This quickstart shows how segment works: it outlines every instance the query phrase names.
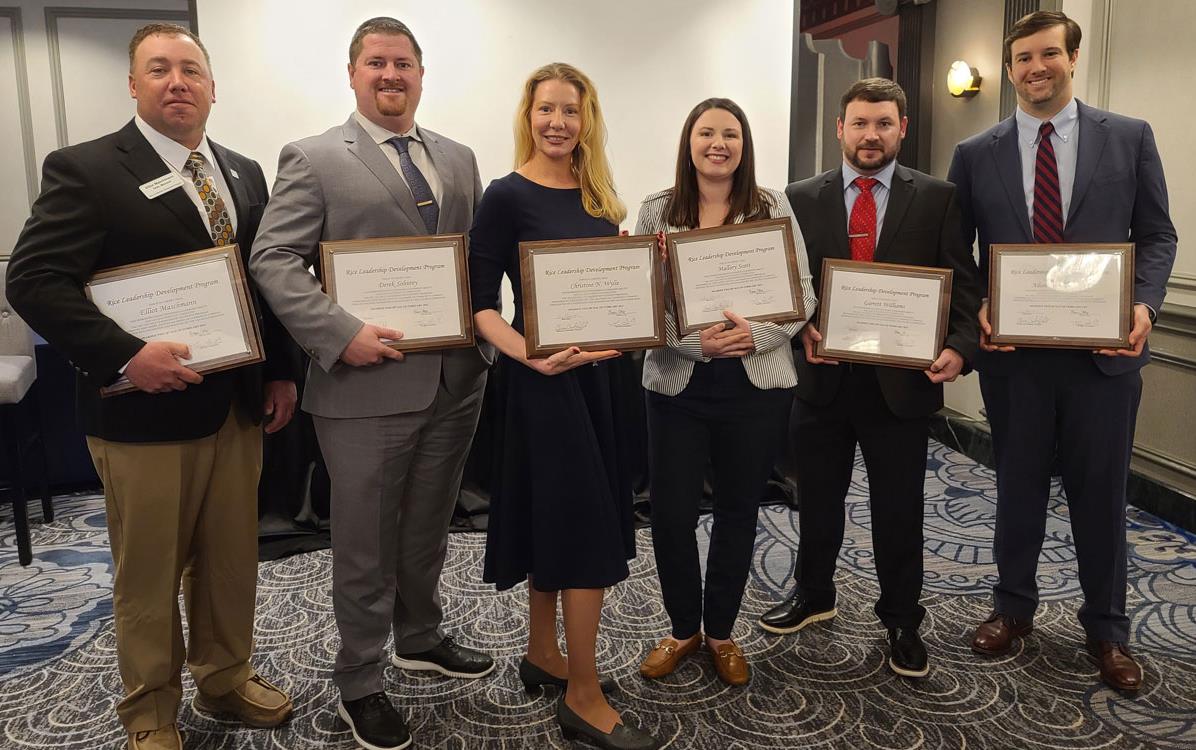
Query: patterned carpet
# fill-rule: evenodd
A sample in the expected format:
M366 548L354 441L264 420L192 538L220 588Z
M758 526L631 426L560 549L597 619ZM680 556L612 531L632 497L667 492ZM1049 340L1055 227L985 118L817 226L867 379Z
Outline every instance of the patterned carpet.
M719 683L704 651L663 682L647 683L635 671L647 647L667 631L646 530L630 580L613 590L600 639L602 669L621 682L615 705L677 749L752 750L759 748L1070 748L1194 748L1196 739L1196 539L1137 511L1130 518L1130 608L1135 630L1134 646L1146 669L1146 686L1136 698L1126 698L1100 686L1083 653L1083 635L1075 618L1079 593L1065 504L1054 501L1039 575L1044 601L1023 650L990 662L973 657L966 643L971 626L986 614L995 571L991 558L994 488L992 473L960 454L933 443L926 488L927 574L924 602L929 611L923 631L932 660L931 675L917 681L896 677L885 666L884 635L870 609L878 592L870 549L865 477L859 464L849 504L848 537L841 556L839 618L789 637L767 636L750 624L786 591L797 545L797 517L783 507L763 509L753 571L736 635L755 671L748 689L730 689ZM124 739L111 708L119 693L111 618L111 568L101 502L91 496L57 500L58 520L34 527L35 563L20 569L11 532L0 537L0 747L66 750L121 747ZM409 718L418 748L499 749L568 747L554 725L552 700L525 695L515 673L526 622L525 595L519 591L498 594L478 580L485 538L477 534L453 534L443 583L448 622L465 641L485 645L501 662L495 676L474 682L410 676L388 668L388 687ZM260 565L256 663L263 673L285 684L295 698L296 716L288 725L271 731L244 729L198 716L185 704L180 717L188 748L352 748L351 736L334 714L335 692L328 678L337 640L331 613L329 552L315 552ZM193 684L184 676L189 701Z

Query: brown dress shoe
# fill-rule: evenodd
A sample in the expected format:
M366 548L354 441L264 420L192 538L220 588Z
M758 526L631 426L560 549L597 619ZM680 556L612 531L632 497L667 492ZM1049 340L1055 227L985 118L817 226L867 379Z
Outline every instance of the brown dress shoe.
M971 642L971 647L974 652L984 655L994 656L1004 654L1010 650L1016 637L1022 637L1030 633L1033 629L1033 620L1022 621L994 611L984 622L977 626Z
M247 681L228 693L218 696L211 696L197 691L192 703L195 710L202 714L232 717L251 727L268 728L277 726L289 718L293 710L293 705L289 697L283 691L260 676L255 674Z
M1138 691L1142 687L1143 675L1141 667L1135 660L1126 646L1120 642L1087 640L1086 647L1090 658L1099 668L1100 676L1103 682L1114 689L1130 692Z
M740 647L732 641L718 646L714 654L714 665L719 678L725 683L732 686L741 686L749 683L750 675L748 664Z
M128 750L182 750L182 739L175 724L171 724L165 727L150 731L130 732L128 736Z
M650 679L658 679L668 675L674 671L681 660L695 651L700 647L703 638L699 634L687 642L681 643L670 637L663 639L647 656L640 666L641 675Z

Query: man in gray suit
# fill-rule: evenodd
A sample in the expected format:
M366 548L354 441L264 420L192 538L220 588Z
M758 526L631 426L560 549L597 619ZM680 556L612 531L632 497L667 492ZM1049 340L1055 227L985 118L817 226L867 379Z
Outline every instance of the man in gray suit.
M385 344L403 333L360 321L327 297L308 269L318 265L320 241L468 232L482 189L473 151L415 124L423 77L422 52L411 31L395 18L373 18L359 26L350 45L349 79L358 107L345 124L283 147L274 188L253 248L249 267L274 312L312 359L301 408L311 413L332 484L333 606L341 641L332 677L342 696L337 710L363 748L405 748L412 742L404 722L383 691L384 642L393 627L396 666L469 678L483 677L495 666L491 657L460 645L442 631L438 583L447 546L447 531L481 404L488 362L476 348L401 354Z

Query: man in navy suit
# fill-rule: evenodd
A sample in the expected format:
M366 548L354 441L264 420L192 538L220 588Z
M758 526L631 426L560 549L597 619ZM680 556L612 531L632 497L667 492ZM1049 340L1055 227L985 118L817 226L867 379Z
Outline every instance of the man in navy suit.
M1129 348L1097 351L997 347L988 340L987 301L981 306L982 352L976 364L994 442L998 496L994 552L999 574L992 615L976 628L971 647L985 656L1008 652L1016 638L1030 633L1037 604L1036 567L1043 539L1052 463L1057 460L1067 496L1084 600L1078 616L1087 634L1087 649L1107 685L1130 692L1141 687L1142 671L1127 648L1125 513L1127 476L1142 382L1139 370L1150 360L1146 340L1163 300L1178 241L1169 215L1164 170L1148 123L1090 107L1073 98L1072 83L1081 35L1080 26L1061 12L1039 11L1019 19L1004 40L1004 63L1019 104L1015 115L958 145L947 178L957 185L966 242L979 235L980 269L986 276L991 243L1069 242L1074 243L1129 242L1135 243L1134 315Z

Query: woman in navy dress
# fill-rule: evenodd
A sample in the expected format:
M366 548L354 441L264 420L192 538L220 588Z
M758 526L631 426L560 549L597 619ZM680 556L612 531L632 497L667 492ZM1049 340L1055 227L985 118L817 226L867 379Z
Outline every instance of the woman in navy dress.
M543 359L526 358L518 242L616 235L627 210L616 194L604 151L605 129L594 86L584 74L567 64L553 63L538 70L527 80L516 121L516 171L491 183L479 204L470 238L470 282L477 332L500 350L499 377L502 440L489 520L484 579L503 590L528 581L530 625L527 653L520 663L520 676L528 689L549 684L566 689L556 713L567 739L583 733L604 748L656 748L660 745L647 733L624 723L606 700L596 669L596 638L605 589L628 577L627 560L635 555L629 463L621 453L619 436L625 416L617 397L622 372L617 351L584 352L572 346ZM515 299L515 317L509 326L496 310L502 274L510 279ZM562 607L568 658L560 651L555 631L558 591Z

